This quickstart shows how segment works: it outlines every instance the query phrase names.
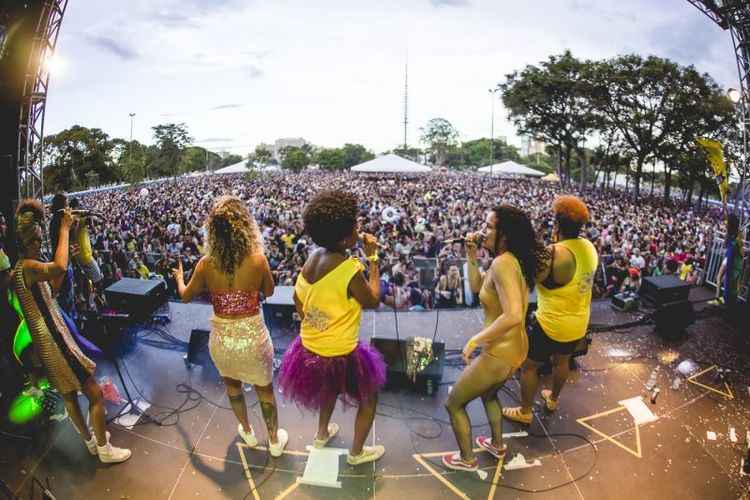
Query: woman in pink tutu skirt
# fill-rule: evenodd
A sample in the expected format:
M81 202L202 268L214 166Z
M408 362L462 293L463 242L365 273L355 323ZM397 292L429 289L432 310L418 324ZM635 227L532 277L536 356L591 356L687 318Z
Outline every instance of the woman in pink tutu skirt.
M375 416L378 392L385 382L385 365L379 352L358 340L362 308L376 308L379 304L379 276L376 238L370 235L363 235L364 250L369 262L369 279L365 278L364 267L357 259L349 257L347 253L360 239L357 222L358 203L354 195L341 191L326 191L318 194L305 208L303 216L305 231L320 248L311 253L296 282L294 298L297 310L302 318L300 333L284 355L278 382L284 395L302 407L319 412L319 424L313 447L323 448L338 431L340 426L330 421L338 397L347 405L358 405L353 440L347 459L350 466L375 461L385 453L384 446L364 446Z

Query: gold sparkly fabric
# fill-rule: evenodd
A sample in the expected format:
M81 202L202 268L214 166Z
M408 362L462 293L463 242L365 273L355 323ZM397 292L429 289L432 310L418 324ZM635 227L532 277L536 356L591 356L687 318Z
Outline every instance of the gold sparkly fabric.
M259 292L255 291L254 292L243 290L233 290L229 291L215 292L210 295L215 313L224 316L232 316L257 315L259 311Z
M31 333L34 350L41 360L51 384L62 394L80 390L83 378L93 375L96 366L94 362L84 355L70 333L60 313L58 304L52 296L48 282L38 282L27 289L23 275L22 263L20 260L14 269L14 290L20 300L23 312ZM51 332L49 328L55 328L55 333ZM58 345L57 337L63 345ZM35 293L40 300L35 299ZM73 362L77 366L70 366Z
M266 386L271 383L273 371L273 344L261 314L253 316L229 319L215 316L211 319L212 327L209 342L209 350L215 365L222 376L255 385Z

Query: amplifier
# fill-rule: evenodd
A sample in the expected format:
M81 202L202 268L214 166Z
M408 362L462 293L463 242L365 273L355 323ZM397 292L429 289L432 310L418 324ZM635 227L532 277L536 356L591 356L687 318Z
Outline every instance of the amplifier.
M695 321L694 309L692 303L684 299L683 301L661 304L654 314L655 327L658 334L668 340L676 340L684 336L686 328Z
M642 300L647 303L653 306L683 301L688 301L689 295L690 285L685 281L680 280L676 275L665 275L656 277L644 277L639 293Z
M625 312L630 311L637 310L639 306L639 301L637 296L631 294L621 293L613 296L611 302L613 308L621 312Z
M445 351L445 343L435 341L432 345L434 359L422 372L418 373L414 382L407 376L404 362L406 358L406 341L376 337L371 337L371 345L382 354L387 366L387 373L386 388L391 390L405 388L409 388L417 392L430 396L437 393L443 375Z
M148 280L128 278L124 278L105 289L104 293L109 306L119 312L128 313L136 318L146 318L167 301L167 292L166 283L161 280Z

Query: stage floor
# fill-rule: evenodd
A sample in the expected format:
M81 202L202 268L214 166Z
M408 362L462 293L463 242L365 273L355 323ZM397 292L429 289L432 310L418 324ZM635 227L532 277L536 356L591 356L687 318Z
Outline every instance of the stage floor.
M457 449L443 405L459 367L447 367L438 394L431 397L405 392L382 392L377 416L368 442L386 446L386 455L377 463L351 467L340 457L340 489L298 485L316 427L316 417L280 400L280 424L290 432L288 451L279 459L268 459L264 451L240 445L235 420L215 369L200 367L186 368L182 353L136 342L122 358L131 394L139 392L154 404L147 412L155 415L173 407L194 408L166 420L162 426L142 422L130 430L112 425L112 443L132 448L133 457L122 465L104 466L88 454L69 421L48 425L31 439L0 434L0 476L20 496L28 499L33 477L47 483L58 499L165 499L368 498L393 499L508 498L601 499L642 498L719 499L749 498L750 478L740 476L740 461L747 447L745 436L750 427L750 334L732 327L710 310L704 310L683 341L669 343L656 336L650 324L595 335L591 349L563 393L558 411L549 415L537 404L536 417L529 428L505 422L504 433L530 432L527 437L508 437L509 460L520 454L535 467L502 471L487 453L478 453L484 474L446 471L440 465L440 454ZM450 349L459 349L481 326L480 310L449 311L398 314L399 336L432 336L437 324L437 336ZM192 328L208 328L210 306L170 303L171 322L163 327L178 339L187 340ZM692 383L684 380L677 390L672 388L678 362L691 359L703 370L716 365L729 368L725 388L710 370ZM360 337L367 342L372 335L395 337L395 318L392 312L365 313ZM659 420L639 426L618 401L641 396ZM337 408L333 418L342 427L332 446L346 449L352 437L355 411ZM596 302L592 315L592 324L618 324L633 320L633 315L613 312L607 303ZM469 404L475 435L489 432L480 400ZM520 387L514 378L500 394L503 405L514 405ZM263 436L264 432L254 393L246 393L253 423ZM185 395L177 391L178 384L189 384L206 399L185 404ZM653 405L645 385L656 368L657 385L662 391ZM291 332L273 331L275 347L283 349L292 339ZM111 363L99 361L98 377L114 376ZM693 290L693 298L703 298L705 291ZM729 440L732 427L739 442Z

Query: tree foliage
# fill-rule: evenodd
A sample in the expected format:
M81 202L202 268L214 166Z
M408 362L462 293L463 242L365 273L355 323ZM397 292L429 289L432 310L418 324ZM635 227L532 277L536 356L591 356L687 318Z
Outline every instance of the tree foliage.
M433 118L423 127L420 130L422 134L420 138L421 142L427 144L432 156L431 161L437 165L443 165L446 160L450 149L457 146L459 134L455 127L447 120L443 118Z
M603 187L622 170L632 182L635 196L640 196L644 165L660 160L665 166L664 181L665 197L669 200L672 172L677 173L690 201L694 186L700 186L703 194L709 166L693 144L697 137L712 137L726 142L731 139L732 108L722 90L709 75L700 73L691 66L681 66L667 59L651 56L625 55L602 61L579 61L569 51L511 74L500 86L503 92L503 100L519 133L541 138L552 147L557 156L558 168L564 181L570 181L572 163L577 163L582 186L597 176L588 171L589 158L597 174L603 174ZM591 152L584 146L589 140L596 146Z

